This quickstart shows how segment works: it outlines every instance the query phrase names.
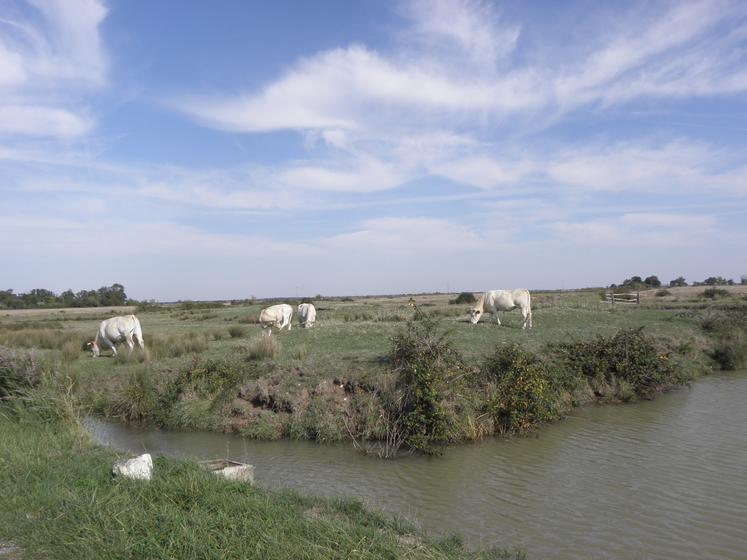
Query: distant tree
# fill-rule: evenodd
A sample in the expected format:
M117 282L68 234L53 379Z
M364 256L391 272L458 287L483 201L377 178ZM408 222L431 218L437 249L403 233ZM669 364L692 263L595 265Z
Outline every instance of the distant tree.
M719 276L717 277L709 277L705 279L702 283L704 285L710 285L708 286L717 285L728 285L730 281L725 278Z
M681 276L671 281L670 280L669 285L671 287L683 287L688 285L684 277Z
M637 290L647 286L646 285L643 280L640 276L632 276L632 277L624 280L620 286L621 288L630 290L631 289Z
M743 285L747 285L747 274L743 274L740 279L740 284Z
M648 277L644 280L644 284L651 288L657 288L661 286L661 283L657 276L653 275Z
M473 293L469 292L461 292L455 299L449 300L449 304L471 304L477 301Z

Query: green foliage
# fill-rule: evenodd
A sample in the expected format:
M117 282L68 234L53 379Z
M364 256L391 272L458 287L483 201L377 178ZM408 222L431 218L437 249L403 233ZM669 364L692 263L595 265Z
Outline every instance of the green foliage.
M735 281L719 276L715 276L717 277L712 276L705 279L701 284L711 286L724 285L733 285Z
M26 293L16 294L11 290L0 291L0 308L16 309L39 308L120 306L125 305L128 301L123 285L116 283L109 287L102 287L97 290L82 290L77 293L68 290L59 295L49 290L43 289L33 289Z
M158 404L158 398L153 385L150 370L144 366L135 370L130 376L128 384L125 389L122 398L114 405L113 410L114 414L128 421L132 421L144 424L153 415Z
M659 350L654 340L644 334L642 329L625 329L610 337L600 336L593 340L558 344L550 349L558 354L561 363L574 375L580 375L588 380L598 389L603 386L611 387L619 399L627 392L619 389L632 388L633 394L639 398L652 398L656 392L668 388L681 382L677 370L671 362L670 353ZM620 386L620 381L626 382L626 387Z
M643 281L645 285L651 288L656 288L661 287L661 282L658 278L657 276L653 275L644 279L644 281Z
M658 290L655 294L656 297L665 297L671 295L671 293L669 290L665 289L660 289L662 290Z
M681 276L671 281L670 280L669 285L671 287L682 287L687 286L687 283L684 277Z
M265 440L280 440L286 432L284 419L279 414L269 410L262 410L249 424L242 428L239 432L242 436L252 439Z
M38 386L42 377L42 369L36 357L30 353L17 352L0 346L0 401L11 398L20 396L26 393L31 389Z
M492 417L495 425L495 430L500 433L523 433L536 429L539 425L558 419L560 415L559 385L542 362L532 353L524 350L515 344L500 347L493 355L487 357L483 363L481 371L483 379L487 381L484 411Z
M236 325L229 327L228 332L231 338L241 338L246 336L247 332L246 328L239 326Z
M418 321L408 321L406 328L393 337L390 355L390 361L398 375L396 387L400 394L398 405L398 415L400 427L406 443L412 449L429 454L438 453L440 445L447 444L451 419L447 413L444 401L448 381L451 376L458 374L462 366L461 358L446 339L446 334L437 332L435 322L428 318L423 318Z
M469 292L462 292L455 298L449 300L449 304L472 304L477 301L473 293Z
M707 288L702 292L701 296L705 298L714 299L719 298L730 297L729 291L721 288L710 287L712 288Z

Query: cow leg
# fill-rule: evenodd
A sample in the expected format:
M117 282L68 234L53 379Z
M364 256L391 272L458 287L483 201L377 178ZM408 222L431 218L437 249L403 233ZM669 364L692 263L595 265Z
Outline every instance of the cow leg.
M501 324L498 312L496 311L494 315L495 319L496 322L498 326L501 326Z
M117 355L117 351L114 343L107 338L103 338L102 341L104 345L109 347L112 351L112 355L115 356Z
M131 335L126 337L126 342L128 346L129 350L130 355L131 354L134 348L134 345L132 336Z

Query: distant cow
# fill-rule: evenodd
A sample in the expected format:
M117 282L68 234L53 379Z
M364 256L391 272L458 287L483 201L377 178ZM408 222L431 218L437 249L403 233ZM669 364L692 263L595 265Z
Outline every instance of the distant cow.
M290 332L291 328L291 323L293 311L292 307L287 304L277 304L264 309L260 312L259 322L263 329L269 329L267 333L272 334L272 327L274 326L281 330L286 326Z
M300 303L297 308L297 319L300 325L305 328L309 328L313 326L315 322L316 318L316 310L313 304L309 303Z
M499 326L501 324L498 315L498 311L506 311L511 310L518 306L521 311L524 321L522 329L526 329L527 325L532 329L531 297L528 289L518 289L514 290L491 290L484 293L479 299L470 312L470 320L474 325L479 321L483 313L489 313L493 314Z
M134 348L133 337L143 351L144 349L144 344L140 321L133 315L118 316L107 319L101 322L97 333L95 339L86 345L90 348L94 357L98 357L100 353L99 343L105 348L111 348L114 357L118 354L115 347L115 343L123 341L127 343L130 353Z

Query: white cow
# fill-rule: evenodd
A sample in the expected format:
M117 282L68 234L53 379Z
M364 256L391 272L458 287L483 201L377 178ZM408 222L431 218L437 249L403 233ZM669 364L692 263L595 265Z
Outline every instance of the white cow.
M521 311L524 321L522 329L532 328L532 322L531 301L530 292L526 289L518 289L514 290L491 290L484 293L477 302L470 312L470 320L474 325L479 321L483 313L487 312L493 314L499 326L501 323L498 315L498 311L506 311L511 310L518 306Z
M117 356L117 351L115 347L116 342L126 341L131 354L134 348L133 337L143 351L144 349L144 344L140 321L134 315L118 316L107 319L101 322L97 333L95 339L86 345L90 348L94 357L100 356L100 349L99 344L112 350L113 356Z
M267 333L272 334L272 327L275 326L281 331L287 325L288 330L291 331L291 323L293 312L293 310L291 306L287 304L277 304L264 309L260 313L259 321L263 329L269 329Z
M309 328L313 326L315 322L316 318L316 310L313 304L309 303L300 303L297 308L297 319L300 325L305 328Z

